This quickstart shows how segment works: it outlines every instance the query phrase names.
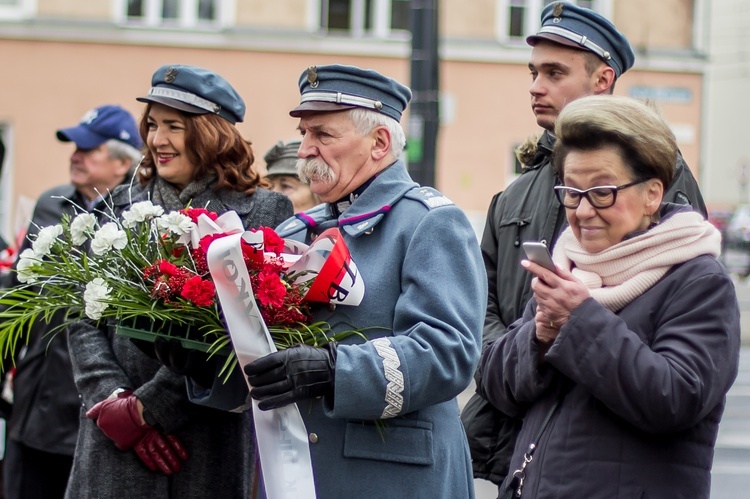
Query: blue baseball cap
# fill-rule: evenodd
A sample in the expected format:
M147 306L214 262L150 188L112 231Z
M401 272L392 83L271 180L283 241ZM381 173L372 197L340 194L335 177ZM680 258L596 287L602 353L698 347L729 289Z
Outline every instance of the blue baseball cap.
M312 66L302 72L299 81L301 103L289 113L293 117L299 117L312 112L326 112L339 111L359 107L374 110L399 121L412 96L411 90L404 85L373 70L343 65L329 65L325 66Z
M265 153L264 158L266 164L267 176L282 175L287 175L298 176L296 165L298 158L297 152L301 144L301 139L294 139L287 142L280 141Z
M192 114L201 114L212 113L220 116L233 124L243 121L246 109L244 101L232 86L221 76L209 70L198 67L185 65L164 65L153 74L151 82L152 86L147 96L136 98L141 102L154 102Z
M57 139L63 142L74 142L80 149L92 149L97 147L108 140L113 139L126 143L138 149L142 147L142 143L134 117L128 111L117 105L105 105L88 111L77 126L61 129L56 132Z
M596 12L570 3L558 1L547 5L542 11L541 20L542 27L539 32L526 38L527 43L533 47L540 39L549 40L556 43L592 52L598 56L608 65L613 68L618 78L625 72L632 67L635 61L635 55L627 39L616 28L611 22Z

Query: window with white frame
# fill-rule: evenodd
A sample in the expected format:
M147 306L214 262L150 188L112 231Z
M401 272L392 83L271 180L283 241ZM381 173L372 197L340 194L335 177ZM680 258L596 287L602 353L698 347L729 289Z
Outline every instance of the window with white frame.
M509 42L525 42L526 37L537 32L540 26L541 13L544 7L556 0L497 0L497 31L500 39ZM566 0L570 3L596 11L609 18L611 0Z
M0 20L19 20L31 18L36 14L36 0L0 0Z
M379 37L388 37L395 31L409 30L410 0L320 0L320 29L332 33L348 34L354 37L374 36Z
M150 26L184 28L199 28L216 29L224 27L232 23L235 1L231 0L117 0L118 4L117 11L120 22L124 24Z

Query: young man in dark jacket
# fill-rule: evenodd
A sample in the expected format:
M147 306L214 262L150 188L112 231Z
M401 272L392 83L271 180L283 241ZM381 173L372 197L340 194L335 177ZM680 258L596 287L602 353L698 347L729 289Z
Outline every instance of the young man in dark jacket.
M81 403L74 383L65 330L56 329L63 321L63 317L57 314L47 323L39 322L34 325L26 349L21 353L13 382L14 402L8 429L7 451L4 463L4 499L39 497L54 499L64 497L77 439ZM35 234L43 227L59 223L63 215L72 215L83 209L95 209L102 196L130 177L129 173L141 158L141 143L134 117L120 106L107 105L88 111L78 125L57 131L58 141L75 143L76 148L70 159L70 183L50 189L41 195L36 204L27 234ZM19 253L32 246L28 237L19 249Z
M567 103L587 95L612 93L617 79L634 64L635 56L627 40L612 23L594 11L563 2L554 2L542 11L542 26L538 34L526 38L533 48L529 65L533 81L530 88L532 110L544 131L522 161L526 166L522 175L504 191L494 196L490 205L481 245L489 286L489 296L483 334L483 346L503 335L507 327L522 315L525 305L532 295L530 287L531 275L519 265L524 256L521 245L527 241L541 241L551 249L565 223L565 211L555 199L553 188L559 181L550 163L555 139L553 132L557 115ZM499 412L478 394L473 394L462 413L471 451L474 476L499 484L504 479L520 422ZM706 217L707 211L694 177L680 155L676 166L675 178L665 194L663 201L690 205Z

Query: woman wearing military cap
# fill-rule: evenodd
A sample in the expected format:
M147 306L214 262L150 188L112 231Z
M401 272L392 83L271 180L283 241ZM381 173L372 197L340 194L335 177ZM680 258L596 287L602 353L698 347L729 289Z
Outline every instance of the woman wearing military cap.
M69 338L75 381L87 416L83 417L67 497L251 497L255 454L250 413L221 412L189 403L185 377L145 354L129 339L109 333L84 320L71 327ZM265 184L253 166L253 152L234 125L244 119L245 104L231 85L219 75L196 66L166 65L154 72L149 93L137 100L147 103L140 125L140 134L148 149L137 175L138 185L121 187L111 195L116 214L145 199L173 211L187 206L208 208L219 213L232 210L238 213L246 228L274 227L292 214L292 203L284 196L260 187ZM189 362L177 367L200 385L210 385L216 379L211 361L193 359L186 352L174 352L175 346L158 342L150 352L169 362L170 353L183 353ZM152 457L159 464L153 472L127 444L143 433L158 431L167 445L152 449Z

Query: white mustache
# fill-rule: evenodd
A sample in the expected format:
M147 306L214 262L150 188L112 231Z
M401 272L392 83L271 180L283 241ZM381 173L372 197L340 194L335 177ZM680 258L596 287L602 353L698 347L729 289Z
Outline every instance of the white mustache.
M298 175L301 181L309 184L311 180L324 183L330 183L335 181L335 173L327 163L317 158L303 159L298 159L296 165Z

